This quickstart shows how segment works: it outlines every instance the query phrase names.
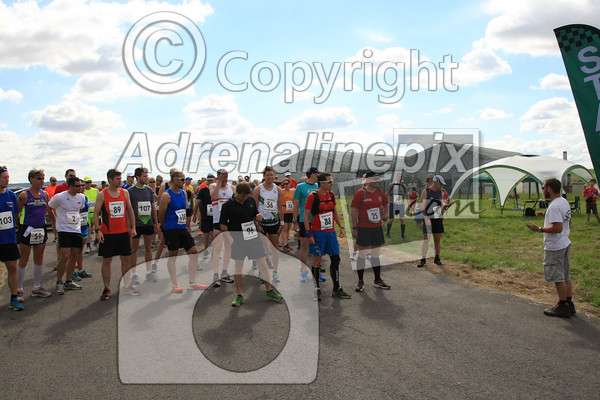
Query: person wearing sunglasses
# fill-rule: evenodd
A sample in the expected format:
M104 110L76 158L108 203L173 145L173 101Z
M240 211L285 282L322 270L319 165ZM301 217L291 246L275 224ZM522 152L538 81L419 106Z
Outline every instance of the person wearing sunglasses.
M44 253L47 236L45 218L47 214L53 220L53 213L46 207L50 198L49 194L42 189L44 183L45 177L44 171L40 169L34 169L29 171L28 178L30 182L30 188L23 191L19 194L18 201L18 209L20 216L20 223L18 234L19 249L21 257L18 263L18 288L17 292L18 300L22 303L23 301L24 291L23 287L26 269L32 249L33 249L33 265L34 285L31 293L31 297L40 297L45 298L51 296L50 292L42 287L41 282L42 278Z

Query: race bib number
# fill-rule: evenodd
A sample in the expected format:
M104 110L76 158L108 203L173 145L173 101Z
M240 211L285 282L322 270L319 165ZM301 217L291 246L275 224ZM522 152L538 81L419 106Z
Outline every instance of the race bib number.
M403 202L403 196L401 195L393 195L393 203L395 204L399 204Z
M175 211L177 218L177 224L180 225L186 225L186 210L184 209L180 209Z
M293 211L293 201L286 201L286 211Z
M228 199L219 199L218 202L219 211L222 208L223 204L227 202Z
M88 213L86 212L82 212L84 213L80 213L80 225L83 226L87 226L88 224Z
M151 206L150 201L141 201L139 202L138 203L138 216L149 216L151 213Z
M8 211L0 213L0 230L5 230L14 228L13 215L11 211Z
M374 223L378 223L381 221L381 217L380 208L372 208L367 210L367 214L369 222Z
M243 238L245 241L253 239L258 237L258 233L255 225L253 221L248 221L250 222L242 223L241 225L243 236Z
M213 208L212 204L207 204L207 216L213 216L214 214Z
M123 218L125 214L125 205L123 201L117 201L113 202L109 202L109 210L110 218Z
M276 201L273 199L264 199L263 208L265 211L272 212L276 212Z
M36 228L31 231L30 235L30 239L29 241L31 245L33 245L42 244L44 240L45 235L44 228Z
M432 207L433 211L433 218L436 219L442 218L442 210L441 206L434 206Z
M326 230L333 229L333 215L332 211L330 211L319 215L321 226L321 230Z
M75 225L80 226L80 213L77 211L67 211L66 213L67 219L67 223L70 225Z

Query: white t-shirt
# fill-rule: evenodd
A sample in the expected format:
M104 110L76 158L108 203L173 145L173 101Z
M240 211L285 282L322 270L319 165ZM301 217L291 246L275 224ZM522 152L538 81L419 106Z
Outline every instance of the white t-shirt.
M74 196L72 196L66 191L53 196L47 204L56 211L57 218L56 223L56 228L58 232L81 233L80 211L85 206L85 196L79 192Z
M567 200L561 197L552 200L552 201L545 214L545 222L544 226L548 227L549 226L556 222L562 222L563 228L561 233L544 233L544 250L551 251L555 251L563 249L572 244L569 238L570 230L571 209Z

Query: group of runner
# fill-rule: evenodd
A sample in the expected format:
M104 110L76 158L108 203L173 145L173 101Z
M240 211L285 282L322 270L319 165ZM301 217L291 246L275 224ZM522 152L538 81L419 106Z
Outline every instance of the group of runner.
M329 255L332 296L343 299L352 298L340 285L339 269L340 259L335 224L340 227L339 236L344 237L345 231L337 211L332 175L312 167L306 172L306 179L298 185L287 171L278 186L274 169L267 166L263 172L263 182L253 188L246 180L233 185L228 180L228 172L222 169L210 175L194 189L190 178L174 168L170 173L170 180L164 184L162 176L150 177L146 168L138 168L122 183L122 173L114 169L108 170L106 187L100 191L92 187L92 178L79 179L72 168L65 172L66 183L57 186L55 177L48 191L44 190L45 175L43 170L31 170L28 176L31 186L16 197L8 188L9 174L6 167L0 167L0 259L7 264L12 309L22 311L24 273L33 248L34 286L30 296L49 297L53 293L42 287L41 281L44 249L47 240L46 219L50 221L58 237L55 294L61 295L70 290L82 290L77 281L91 276L83 267L83 253L90 253L93 233L98 244L98 255L103 257L101 272L104 286L100 299L107 300L113 295L110 288L112 258L119 256L124 283L123 295L137 296L141 294L136 287L140 282L136 269L141 238L144 246L145 282L156 283L157 262L166 246L169 256L167 267L171 280L171 292L184 292L176 276L176 256L182 247L189 256L187 290L202 290L208 287L195 281L199 260L199 252L190 230L190 221L198 222L203 238L205 263L212 253L213 280L210 285L217 287L224 283L236 283L237 295L231 306L240 306L243 301L241 270L245 257L252 260L260 281L265 284L267 296L280 301L283 297L269 284L280 282L279 249L290 252L289 233L292 226L299 236L300 280L307 283L309 270L315 282L315 300L321 300L321 282L326 281L321 264L324 255ZM400 217L404 237L404 199L407 189L401 182L401 175L385 192L379 189L379 175L371 171L364 176L364 186L355 193L351 205L352 236L355 240L358 255L356 266L358 281L354 291L364 291L364 270L369 259L374 274L373 287L390 290L381 277L379 251L385 241L383 227L390 215ZM235 265L234 279L228 274L228 267L232 257ZM436 264L439 259L439 251L436 240ZM308 253L313 257L308 269ZM424 234L431 233L431 228L426 228ZM156 246L156 255L151 254Z

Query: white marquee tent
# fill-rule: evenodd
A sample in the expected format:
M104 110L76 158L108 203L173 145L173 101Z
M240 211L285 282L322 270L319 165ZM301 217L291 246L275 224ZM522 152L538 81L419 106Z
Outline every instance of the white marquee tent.
M563 182L567 174L574 175L587 182L593 177L588 170L581 165L566 160L545 156L513 156L494 161L479 167L468 170L461 176L454 186L450 197L453 197L463 183L473 176L482 173L487 174L492 180L498 191L498 197L500 201L500 206L502 207L514 186L523 180L528 177L532 177L541 184L548 178L556 178Z

